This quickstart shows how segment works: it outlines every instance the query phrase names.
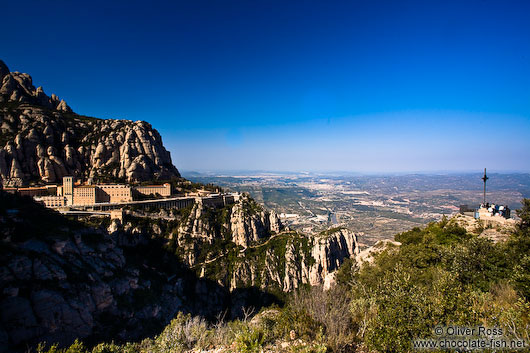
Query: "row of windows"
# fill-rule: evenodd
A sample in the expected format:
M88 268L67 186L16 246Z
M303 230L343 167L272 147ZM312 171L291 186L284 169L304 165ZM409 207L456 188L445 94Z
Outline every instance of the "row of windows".
M53 203L45 202L45 205L48 207L57 207L64 206L64 203Z

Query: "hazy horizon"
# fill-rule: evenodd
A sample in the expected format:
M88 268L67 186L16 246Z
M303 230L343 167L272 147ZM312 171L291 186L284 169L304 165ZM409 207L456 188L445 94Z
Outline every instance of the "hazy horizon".
M472 170L467 171L463 170L459 171L443 170L427 170L421 171L417 170L403 171L391 171L387 172L375 171L368 171L364 172L341 170L298 170L247 170L243 169L237 170L227 170L197 169L193 170L179 169L179 171L183 176L195 174L222 176L220 175L234 176L239 174L241 175L248 176L264 174L280 174L284 175L295 174L303 175L304 174L311 175L334 176L369 176L373 175L378 176L404 175L402 176L412 175L482 175L484 170ZM525 175L530 173L529 171L492 170L487 169L488 176L493 175L498 175L521 174Z
M32 74L34 84L64 99L76 113L103 118L118 118L148 121L159 131L176 167L182 170L272 170L353 171L361 173L470 172L484 170L530 172L530 2L513 1L340 1L336 2L278 1L229 1L157 2L155 7L141 1L45 2L18 1L4 4L5 13L24 13L25 26L20 26L18 16L5 16L0 26L5 35L1 56L11 70Z

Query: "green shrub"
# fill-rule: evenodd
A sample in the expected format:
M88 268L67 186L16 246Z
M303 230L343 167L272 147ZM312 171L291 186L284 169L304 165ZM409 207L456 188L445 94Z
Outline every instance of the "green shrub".
M289 351L293 353L326 353L328 350L325 344L321 343L310 343L308 344L296 344L289 347Z
M262 328L258 327L254 327L246 326L238 333L235 340L236 344L237 351L243 353L260 352L263 346L265 339L265 334Z
M123 352L123 350L121 346L114 344L114 342L110 342L112 343L101 343L96 346L93 348L91 353L119 353Z
M57 344L56 344L51 345L46 351L46 343L39 343L36 349L36 353L87 353L87 351L85 347L82 342L76 339L72 345L71 345L67 348L63 349L59 349Z

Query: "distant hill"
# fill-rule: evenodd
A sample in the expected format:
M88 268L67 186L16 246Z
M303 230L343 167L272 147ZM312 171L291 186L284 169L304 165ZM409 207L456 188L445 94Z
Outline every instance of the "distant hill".
M102 180L123 181L133 182L180 177L180 173L172 163L170 153L164 148L160 134L147 122L122 120L92 118L75 114L68 105L54 94L47 96L41 87L35 88L30 75L11 71L0 59L0 180L3 185L23 185L31 182L42 183L59 182L65 175L73 175L82 179L93 178Z

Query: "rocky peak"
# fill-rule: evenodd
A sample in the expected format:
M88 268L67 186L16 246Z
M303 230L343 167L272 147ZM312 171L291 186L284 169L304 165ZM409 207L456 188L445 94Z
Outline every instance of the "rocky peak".
M48 98L42 87L34 88L30 75L17 72L10 72L5 63L0 61L0 182L4 185L22 185L30 181L49 183L60 182L63 176L71 175L84 180L91 178L102 181L125 181L130 182L160 179L169 179L180 176L178 170L173 166L169 152L164 148L160 134L144 121L107 120L85 117L73 113L65 101L53 94Z
M5 63L0 60L0 102L16 102L34 104L39 105L44 107L61 111L70 112L71 110L64 100L60 100L54 93L50 98L45 94L42 87L35 88L31 77L29 74L17 72L11 72Z

